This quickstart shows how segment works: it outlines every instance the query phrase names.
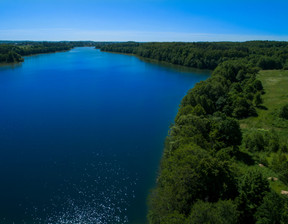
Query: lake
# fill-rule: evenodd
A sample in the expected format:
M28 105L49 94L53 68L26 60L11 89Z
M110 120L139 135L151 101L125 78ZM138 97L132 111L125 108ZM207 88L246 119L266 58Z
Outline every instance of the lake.
M172 124L182 98L196 83L209 77L210 73L206 71L201 72L181 67L147 62L133 56L101 52L93 48L75 48L69 51L25 57L25 63L0 67L0 179L0 224L7 224L33 223L38 224L105 224L124 223L141 224L146 222L147 206L147 197L155 182L165 139L168 133L169 125Z

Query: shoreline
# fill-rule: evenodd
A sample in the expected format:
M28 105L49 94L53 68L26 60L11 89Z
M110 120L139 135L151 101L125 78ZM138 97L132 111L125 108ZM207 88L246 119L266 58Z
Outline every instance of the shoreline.
M106 51L102 50L99 48L94 48L101 51L102 52L110 53L115 54L125 55L129 56L133 56L139 59L144 62L160 65L172 68L172 70L174 66L174 68L178 68L180 70L184 68L185 69L187 69L187 73L193 72L202 73L210 73L210 75L213 71L214 70L205 69L201 69L187 66L176 64L171 63L169 62L163 61L156 59L149 58L141 56L139 56L136 54L130 53L126 53L110 51ZM191 71L188 71L189 70Z
M21 58L24 60L17 62L9 62L11 63L5 62L0 62L0 66L6 66L20 64L24 62L25 62L25 57L36 56L36 55L49 54L63 52L67 52L73 49L74 48L76 47L74 47L68 50L56 51L51 52L39 53L31 54L23 56L21 54Z

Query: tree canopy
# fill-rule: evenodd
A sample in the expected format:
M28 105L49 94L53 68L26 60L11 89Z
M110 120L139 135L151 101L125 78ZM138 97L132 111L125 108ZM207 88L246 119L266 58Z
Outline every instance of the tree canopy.
M268 41L250 41L246 42L194 42L190 43L180 42L166 42L158 43L160 42L140 43L135 42L113 43L100 43L95 46L104 51L110 51L124 53L131 53L141 57L150 58L175 64L204 69L214 69L223 62L229 60L234 60L245 59L246 63L252 65L260 67L262 69L279 69L287 67L288 51L288 42Z

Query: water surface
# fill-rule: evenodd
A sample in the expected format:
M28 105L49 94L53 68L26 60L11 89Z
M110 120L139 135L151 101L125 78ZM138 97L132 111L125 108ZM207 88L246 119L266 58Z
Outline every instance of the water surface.
M0 66L0 73L0 192L0 224L41 223L45 224L146 223L146 201L149 191L154 184L165 137L177 111L179 103L188 90L201 80L205 80L209 75L208 71L201 73L186 69L149 63L132 56L101 52L92 48L76 48L70 51L26 57L24 63L12 66Z

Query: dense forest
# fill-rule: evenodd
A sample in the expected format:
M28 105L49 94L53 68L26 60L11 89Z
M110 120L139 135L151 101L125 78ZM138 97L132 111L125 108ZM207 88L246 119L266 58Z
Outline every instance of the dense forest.
M288 69L288 42L253 41L242 43L138 43L131 42L97 46L100 50L128 53L181 65L205 69L214 69L211 77L207 80L199 83L183 98L174 123L171 127L166 142L155 189L150 193L148 219L150 224L191 224L208 223L212 224L255 223L288 223L288 161L287 157L288 149L287 145L288 117L288 97L284 86L283 100L279 104L275 104L276 110L271 113L263 101L266 91L259 77L259 70L270 69ZM258 119L259 115L267 111L274 125L263 128L263 120L258 121L258 127L249 127L250 119ZM267 83L272 83L270 77ZM272 89L278 88L274 85Z
M161 43L157 42L153 43L139 43L135 42L117 43L99 43L95 46L103 51L108 51L134 54L141 57L150 58L175 64L198 68L201 69L215 69L220 63L228 60L245 59L245 61L253 66L257 66L262 69L280 69L284 68L288 69L288 42L264 41L251 41L247 42L197 42L193 43L173 42Z
M176 118L167 138L159 176L157 182L157 187L150 196L150 206L149 219L150 223L263 223L288 223L288 200L286 196L281 196L280 192L276 192L270 187L268 179L264 177L262 167L256 165L263 163L276 173L277 178L284 183L288 183L287 141L280 139L276 132L269 130L264 133L255 130L244 137L239 124L239 119L257 115L256 107L261 107L264 90L262 84L256 77L257 70L248 66L247 64L236 61L228 61L219 65L214 71L211 78L196 85L183 99ZM275 153L276 159L273 164L268 164L259 152Z
M23 56L45 53L51 53L61 51L66 51L71 49L74 47L91 46L95 46L95 42L89 41L85 41L65 42L67 41L59 42L42 42L24 41L20 41L16 42L12 41L4 41L0 42L0 63L9 63L20 62L24 61Z

